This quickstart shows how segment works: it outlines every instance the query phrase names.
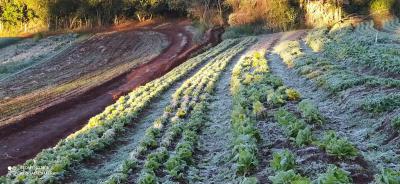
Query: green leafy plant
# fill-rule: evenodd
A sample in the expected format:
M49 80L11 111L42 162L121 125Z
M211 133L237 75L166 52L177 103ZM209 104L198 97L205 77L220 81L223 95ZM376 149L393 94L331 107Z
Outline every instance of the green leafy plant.
M304 100L299 103L298 108L301 112L303 117L304 117L307 122L317 124L323 124L325 120L319 111L312 103L310 100Z
M395 129L400 130L400 116L396 116L392 121L392 125Z
M165 148L161 148L154 153L149 154L144 165L144 169L145 168L149 170L154 171L158 169L161 165L168 157L168 153L166 149Z
M387 169L382 169L381 173L375 176L375 182L378 184L399 184L400 182L400 172L391 169L385 168Z
M255 169L258 165L258 161L256 156L256 152L251 147L250 149L245 146L247 145L243 145L242 148L237 148L239 149L238 153L235 158L237 161L237 172L241 174L245 174L250 172L251 170Z
M170 158L169 158L167 162L166 161L165 166L167 170L168 174L177 179L181 178L183 176L183 172L186 166L186 162L179 158L180 157L174 156Z
M138 183L141 184L157 184L157 178L154 172L152 171L147 171L143 173L142 173L139 178Z
M258 179L255 177L243 177L243 180L239 182L241 183L239 184L259 184Z
M324 138L321 143L321 147L323 147L329 155L332 155L337 157L340 159L354 159L359 154L358 151L347 139L343 138L339 138L334 131L329 131L325 134Z
M298 174L296 174L294 170L290 170L286 171L278 171L274 176L270 176L268 177L270 181L274 184L311 184L311 180Z
M266 116L266 110L264 106L260 101L257 101L253 103L253 114L258 118L262 118Z
M300 120L297 119L297 120L288 125L285 129L287 135L293 138L296 138L300 131L306 128L306 123L305 125L304 121Z
M287 96L288 100L295 101L299 100L301 97L300 93L296 90L291 88L287 89L286 88L285 92Z
M280 108L275 114L275 118L278 123L283 126L287 126L293 123L294 122L298 121L298 120L294 114L290 112L283 108Z
M268 95L267 94L267 99L268 103L272 105L273 106L280 106L286 102L285 99L284 95L278 91L272 91L272 89Z
M313 141L314 140L311 129L308 127L307 127L304 129L299 131L296 137L295 142L297 146L303 146L310 145Z
M114 174L110 177L104 182L102 183L105 184L115 184L126 183L127 179L128 179L128 175L123 173L118 173Z
M272 168L276 171L287 171L293 169L294 169L295 165L296 165L295 156L293 153L288 150L283 150L285 151L275 152L273 154L273 158L270 164Z
M314 183L317 184L350 184L352 183L352 179L349 176L349 172L343 170L333 165L330 165L327 170L326 173L320 174Z

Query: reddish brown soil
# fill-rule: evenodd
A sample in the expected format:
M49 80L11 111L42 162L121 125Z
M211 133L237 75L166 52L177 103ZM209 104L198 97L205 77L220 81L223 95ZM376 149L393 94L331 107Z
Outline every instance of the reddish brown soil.
M221 29L207 32L205 43L198 45L192 43L192 35L183 28L189 21L177 21L165 26L149 28L137 28L140 29L146 29L159 32L168 35L171 44L162 54L146 64L139 66L127 74L122 75L102 85L88 91L82 95L76 96L61 103L42 110L42 111L0 130L0 175L6 174L8 166L20 164L33 157L43 149L54 146L59 140L78 130L93 116L103 111L105 107L113 103L119 96L124 95L135 88L159 77L185 61L192 54L198 51L210 43L216 44L219 40ZM187 43L182 43L183 35L187 38Z

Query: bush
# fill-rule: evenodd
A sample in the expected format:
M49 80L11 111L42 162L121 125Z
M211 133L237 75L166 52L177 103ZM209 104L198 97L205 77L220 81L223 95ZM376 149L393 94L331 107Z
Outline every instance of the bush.
M33 39L35 42L40 40L44 38L44 37L43 33L39 32L40 33L36 33L33 38Z
M230 39L242 37L247 36L257 35L262 33L263 31L261 26L254 24L246 24L248 25L244 25L232 26L228 28L227 29L222 36L222 39Z
M276 171L287 171L293 169L294 169L296 163L294 154L288 150L283 150L285 151L275 152L273 154L273 158L270 164L272 168Z
M394 0L373 0L370 5L370 11L372 14L379 15L390 15L391 12L393 7L394 7L396 1Z

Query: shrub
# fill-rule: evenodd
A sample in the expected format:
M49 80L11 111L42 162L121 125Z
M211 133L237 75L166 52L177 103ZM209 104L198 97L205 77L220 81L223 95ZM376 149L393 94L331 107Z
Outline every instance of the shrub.
M333 165L330 165L328 168L326 173L320 174L315 182L317 184L351 184L352 182L351 178L349 177L349 173Z
M321 145L326 151L329 155L332 155L337 157L340 159L346 158L353 159L357 156L358 156L358 150L346 139L337 137L336 133L332 131L330 131L326 133L322 142Z
M395 171L391 169L382 169L381 173L375 176L375 182L378 184L399 184L400 182L400 173L399 171Z
M248 24L244 25L232 26L227 29L222 36L223 39L230 39L237 38L245 36L250 36L260 34L263 32L262 27L258 26L260 25L252 24Z
M273 158L270 164L272 168L276 171L287 171L293 169L294 169L296 163L294 154L288 150L283 150L285 151L275 152L273 154Z
M311 183L310 179L307 178L295 173L293 170L289 170L287 171L280 171L276 173L276 175L267 177L270 179L273 184L311 184Z
M373 0L370 5L370 10L372 14L383 15L388 15L390 14L393 7L394 7L395 1L396 0Z

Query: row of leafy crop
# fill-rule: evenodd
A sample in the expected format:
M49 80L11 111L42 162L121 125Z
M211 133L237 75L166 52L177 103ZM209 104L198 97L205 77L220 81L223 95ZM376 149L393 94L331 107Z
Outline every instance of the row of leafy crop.
M275 118L279 125L283 127L287 136L293 141L296 146L301 147L312 145L317 146L324 150L327 154L335 157L340 160L353 160L360 155L358 150L345 138L341 138L333 131L326 131L324 137L320 140L316 140L312 130L319 127L321 125L326 121L317 108L308 100L304 100L298 104L297 108L301 115L300 119L293 113L285 109L281 108L275 113ZM325 173L319 174L313 182L309 178L302 176L296 172L296 156L288 150L278 151L273 153L273 158L270 162L271 168L276 172L274 176L270 176L269 179L275 184L290 183L316 183L320 184L329 183L353 183L349 172L345 171L334 165L330 165ZM380 174L375 175L375 183L384 184L400 183L400 172L390 169L382 169Z
M279 54L288 67L294 67L299 74L316 82L316 84L331 93L336 93L358 86L364 86L374 88L382 88L382 87L394 89L398 89L400 86L400 80L358 73L350 68L339 64L338 60L327 56L336 53L331 53L330 50L324 50L320 53L312 53L306 54L301 51L301 47L299 41L288 41L280 44L275 51ZM400 98L399 93L394 92L384 95L372 95L366 96L361 104L362 109L368 112L380 113L396 109L400 106Z
M396 18L386 21L383 26L383 30L390 32L392 32L398 34L400 33L400 23L398 18L396 16Z
M300 95L296 90L286 87L280 79L270 73L268 65L263 52L254 52L241 59L232 72L231 90L233 97L234 106L232 114L232 126L235 137L234 146L235 161L237 166L237 172L245 177L245 181L250 182L257 182L257 178L249 177L252 171L258 166L257 143L261 138L256 127L257 120L265 118L270 109L283 106L287 100L295 101L300 99ZM312 134L312 128L322 125L326 120L320 113L318 109L308 100L304 100L298 104L298 108L302 115L302 119L298 119L294 114L284 109L280 109L275 115L277 121L285 130L290 139L294 141L297 146L302 147L315 144L326 150L328 154L341 158L353 158L358 155L357 151L346 139L340 138L333 132L328 132L323 140L317 143ZM287 183L311 183L310 179L300 176L293 170L295 166L295 160L293 155L286 152L284 153L275 153L271 162L271 167L277 171L276 175L268 178L275 184ZM328 169L327 173L321 174L318 178L318 182L323 183L337 181L351 181L348 175L348 173L336 167L333 166ZM335 175L338 173L344 173L343 178Z
M298 73L316 81L320 85L333 92L343 90L358 85L384 86L389 87L398 88L399 80L381 78L372 76L362 75L357 75L346 67L338 65L335 61L331 62L322 55L312 54L306 55L300 51L300 42L289 42L279 46L278 52L288 66L293 66L298 72ZM357 150L349 143L344 139L338 138L334 132L328 132L322 142L314 142L310 129L301 121L296 120L295 115L285 110L280 110L277 114L277 121L286 128L286 131L297 146L307 143L313 143L325 149L329 155L333 155L339 158L351 158L358 155ZM399 100L398 93L386 95L379 95L379 98L365 98L362 106L366 111L373 112L381 112L398 108L399 104ZM398 177L400 172L389 169L382 169L381 174L376 176L377 183L392 183L387 181L399 181ZM317 112L308 101L306 104L304 101L299 104L298 110L303 112L301 113L305 119L304 109L310 112ZM399 121L396 115L392 121L393 127L399 128ZM359 83L355 83L350 81L362 80L362 77L367 78ZM309 113L314 115L314 117L322 117L315 113ZM288 174L295 176L291 170ZM283 120L278 117L285 117ZM299 178L296 174L295 178Z
M117 183L126 182L129 176L134 173L140 173L136 183L156 183L160 181L159 173L167 174L169 179L174 180L183 179L185 169L191 163L195 144L197 140L197 134L205 120L204 120L207 107L207 100L212 93L216 83L221 73L232 59L236 55L255 41L255 38L247 38L226 51L217 56L190 78L185 81L176 91L173 95L170 105L165 108L163 115L155 121L153 126L147 129L145 135L140 142L138 147L130 153L129 158L126 158L122 165L109 177L105 183Z
M352 27L348 25L334 31L326 29L321 29L316 31L312 31L305 39L308 45L316 51L324 50L328 58L344 64L364 67L382 72L387 72L395 74L398 74L400 70L400 45L397 43L400 37L389 33L368 31L361 33L356 31L352 31ZM318 47L314 46L318 44Z
M253 171L255 171L259 163L258 154L258 144L261 138L258 130L256 126L258 120L265 118L268 109L276 106L280 106L284 104L289 100L295 100L299 98L297 91L285 86L280 78L270 73L267 61L264 56L266 51L256 51L250 52L237 63L232 72L231 85L231 92L233 100L232 123L232 129L234 137L233 146L234 161L236 166L236 173L241 177L243 181L250 182L254 182L258 181L255 177L251 177Z
M385 31L380 31L378 30L374 27L375 25L374 21L370 20L371 21L366 21L359 24L355 26L354 31L354 33L364 40L371 42L378 43L394 43L399 41L400 39L399 35L393 34L395 32L383 30ZM348 25L350 24L348 23L344 23Z
M379 31L374 28L374 23L371 19L370 21L361 22L360 24L356 26L354 31L358 33L359 34L372 32L373 34L373 32L377 33Z
M304 147L312 145L318 146L326 151L328 155L334 156L340 159L347 158L354 159L358 154L357 149L344 138L340 138L332 131L327 132L323 140L319 141L315 140L312 130L319 127L324 124L326 120L315 106L308 100L303 100L296 106L301 115L299 119L294 113L290 112L284 108L280 108L275 114L275 119L279 125L283 128L285 133L294 144L298 147ZM275 175L268 178L275 184L286 183L311 183L310 179L301 175L296 172L296 162L295 155L287 149L283 151L273 153L273 158L270 163L271 168L275 171ZM314 183L350 183L349 173L335 166L330 165L326 173L319 174Z
M43 183L49 183L59 181L70 167L93 155L97 151L104 149L114 141L117 134L123 131L125 125L130 124L137 120L138 115L147 107L152 100L156 98L164 91L169 88L172 84L181 79L194 69L238 42L237 40L227 40L214 48L189 60L162 77L136 89L128 95L122 97L114 104L108 107L100 114L90 119L87 125L75 133L60 141L55 147L44 150L33 159L27 161L22 165L11 167L6 177L1 178L0 182L4 180L9 182L14 181L32 183L38 182ZM43 167L48 168L45 172L35 172Z

